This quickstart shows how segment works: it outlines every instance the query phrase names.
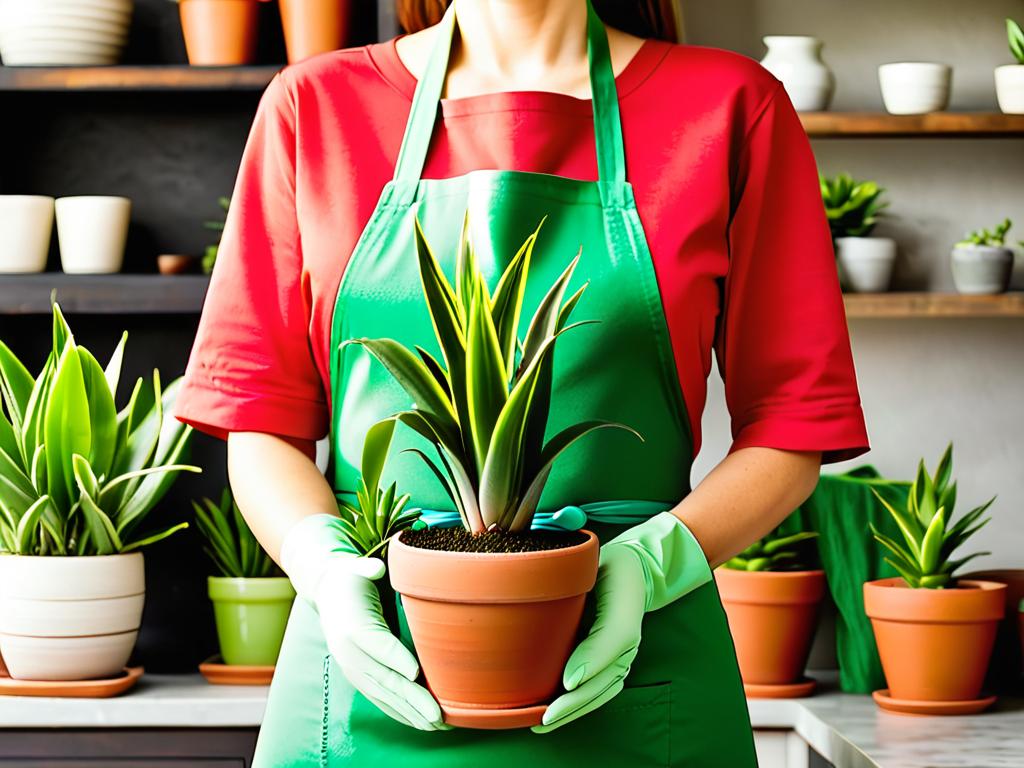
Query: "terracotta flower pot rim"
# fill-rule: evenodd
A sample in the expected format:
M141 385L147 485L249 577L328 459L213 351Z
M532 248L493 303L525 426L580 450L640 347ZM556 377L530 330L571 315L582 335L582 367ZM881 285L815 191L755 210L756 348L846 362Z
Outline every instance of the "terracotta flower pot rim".
M966 579L957 580L955 587L940 590L910 587L898 576L864 583L864 593L865 611L869 618L876 620L904 623L960 624L1001 620L1005 616L1004 594L1007 588L1005 584L990 581Z
M756 605L774 604L779 605L792 605L817 603L823 598L826 588L825 572L820 569L797 571L744 571L722 567L715 571L722 602Z

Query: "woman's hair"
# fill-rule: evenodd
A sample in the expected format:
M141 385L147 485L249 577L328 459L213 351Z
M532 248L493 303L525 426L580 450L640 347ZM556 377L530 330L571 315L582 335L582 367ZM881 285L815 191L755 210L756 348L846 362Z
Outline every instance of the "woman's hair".
M638 36L677 42L677 28L672 0L592 0L595 10L604 22L613 27ZM440 21L442 14L449 4L449 0L397 0L397 11L399 23L408 33L417 32Z

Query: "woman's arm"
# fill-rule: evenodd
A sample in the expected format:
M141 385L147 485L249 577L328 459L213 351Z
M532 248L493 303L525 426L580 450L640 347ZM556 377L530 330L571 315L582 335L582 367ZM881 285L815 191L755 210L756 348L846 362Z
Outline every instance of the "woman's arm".
M690 530L701 546L712 569L724 562L769 532L807 498L816 486L821 463L821 453L789 451L757 447L738 449L728 456L672 511Z
M230 484L240 510L259 542L271 557L280 564L280 548L286 532L302 518L315 514L337 514L338 507L330 485L315 463L315 442L255 432L231 432L228 437L228 472Z

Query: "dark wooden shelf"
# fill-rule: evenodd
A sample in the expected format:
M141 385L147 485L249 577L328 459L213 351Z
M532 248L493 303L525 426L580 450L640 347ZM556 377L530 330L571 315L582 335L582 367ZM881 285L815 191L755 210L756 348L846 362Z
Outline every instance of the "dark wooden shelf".
M906 293L895 292L876 294L848 294L844 296L848 319L954 318L1024 318L1024 292L1014 292L998 295L969 295L938 293Z
M902 116L883 113L837 112L800 113L801 120L809 136L819 138L862 137L866 138L919 137L1024 137L1024 115L1010 115L999 113L973 113L943 112L924 115Z
M264 66L217 67L193 67L185 65L66 67L34 67L0 66L0 92L123 91L153 91L166 92L189 91L262 91L284 64Z
M201 310L210 278L203 275L182 275L170 276L139 274L93 275L70 275L58 272L28 275L0 275L0 314L49 314L52 291L64 311L70 313L107 314L184 314L197 313Z

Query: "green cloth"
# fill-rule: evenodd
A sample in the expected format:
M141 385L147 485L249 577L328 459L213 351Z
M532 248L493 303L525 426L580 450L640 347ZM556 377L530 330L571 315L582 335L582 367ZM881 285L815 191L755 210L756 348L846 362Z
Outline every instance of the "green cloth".
M837 608L836 643L841 690L853 693L867 693L886 686L870 622L864 611L863 584L867 581L898 575L885 561L885 550L872 538L869 523L873 523L880 531L899 539L899 531L886 510L871 492L875 489L894 505L904 506L910 483L883 479L874 467L864 466L843 474L823 474L812 496L781 525L784 534L805 530L818 532L818 549L831 596Z

